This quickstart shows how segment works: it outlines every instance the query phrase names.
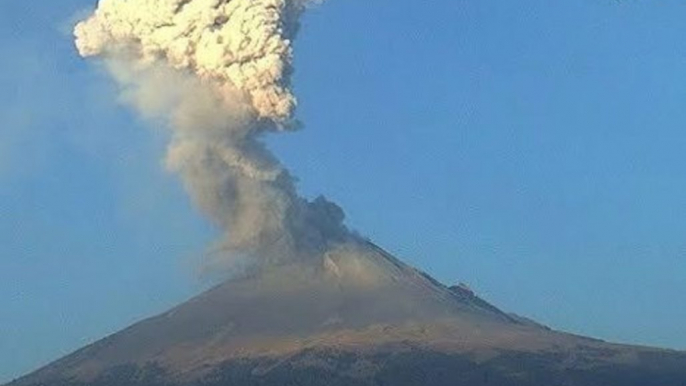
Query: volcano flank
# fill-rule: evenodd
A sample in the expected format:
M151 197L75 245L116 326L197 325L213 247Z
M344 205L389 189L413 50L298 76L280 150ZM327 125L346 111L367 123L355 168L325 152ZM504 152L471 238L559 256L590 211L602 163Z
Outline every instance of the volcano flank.
M686 353L614 344L555 331L518 316L506 314L462 287L446 287L425 274L404 264L374 245L369 243L356 247L346 246L328 253L321 266L286 266L228 281L165 313L143 321L74 353L6 386L108 386L349 385L436 385L486 385L515 386L562 385L576 386L686 385Z

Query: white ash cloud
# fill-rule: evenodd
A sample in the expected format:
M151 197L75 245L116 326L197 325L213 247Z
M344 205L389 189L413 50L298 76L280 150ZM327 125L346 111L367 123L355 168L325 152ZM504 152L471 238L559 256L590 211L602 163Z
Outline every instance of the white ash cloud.
M321 256L336 245L358 239L343 225L344 213L338 206L321 197L311 202L297 196L294 179L259 139L265 133L291 131L296 125L292 120L297 101L290 89L292 41L298 30L298 19L308 2L303 0L101 0L94 14L75 27L76 46L83 57L95 56L103 58L109 71L121 86L123 98L145 117L161 121L173 131L166 158L167 167L180 175L195 204L226 233L209 265L222 268L231 266L236 258L259 256L252 265L279 264Z

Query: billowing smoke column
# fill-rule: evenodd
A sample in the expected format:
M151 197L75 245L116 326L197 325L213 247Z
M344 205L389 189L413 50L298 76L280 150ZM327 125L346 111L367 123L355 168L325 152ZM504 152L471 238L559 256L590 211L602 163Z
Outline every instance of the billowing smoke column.
M292 119L296 101L289 88L293 40L298 28L298 19L307 4L305 0L101 0L95 14L75 27L76 45L82 57L100 56L122 88L125 100L135 106L144 116L164 121L173 131L166 159L167 168L179 173L195 204L220 227L225 230L225 235L210 264L224 268L232 265L236 258L255 257L248 260L255 266L283 264L317 258L336 245L357 239L343 224L344 214L338 206L320 197L311 203L297 195L294 180L259 140L264 133L292 130L296 126Z

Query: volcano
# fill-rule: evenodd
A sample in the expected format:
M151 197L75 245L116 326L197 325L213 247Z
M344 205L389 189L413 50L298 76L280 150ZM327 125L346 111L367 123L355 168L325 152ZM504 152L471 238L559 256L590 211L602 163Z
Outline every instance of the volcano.
M228 281L163 314L143 321L80 350L8 385L15 386L266 386L276 385L325 386L337 385L442 386L454 385L545 386L555 385L574 386L686 386L686 352L613 344L598 340L555 331L522 317L505 313L477 296L464 286L447 287L420 271L408 266L371 243L334 249L323 257L320 264L292 265L263 270Z

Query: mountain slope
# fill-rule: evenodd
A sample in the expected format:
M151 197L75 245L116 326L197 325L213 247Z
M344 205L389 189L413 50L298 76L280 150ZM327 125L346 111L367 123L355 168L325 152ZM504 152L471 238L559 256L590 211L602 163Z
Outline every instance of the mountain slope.
M686 354L671 351L609 344L601 341L556 332L523 318L506 314L463 287L447 288L421 272L407 266L372 244L342 247L330 253L317 265L280 267L225 283L161 315L151 318L89 346L9 385L16 386L61 385L65 386L260 385L511 385L686 385Z

